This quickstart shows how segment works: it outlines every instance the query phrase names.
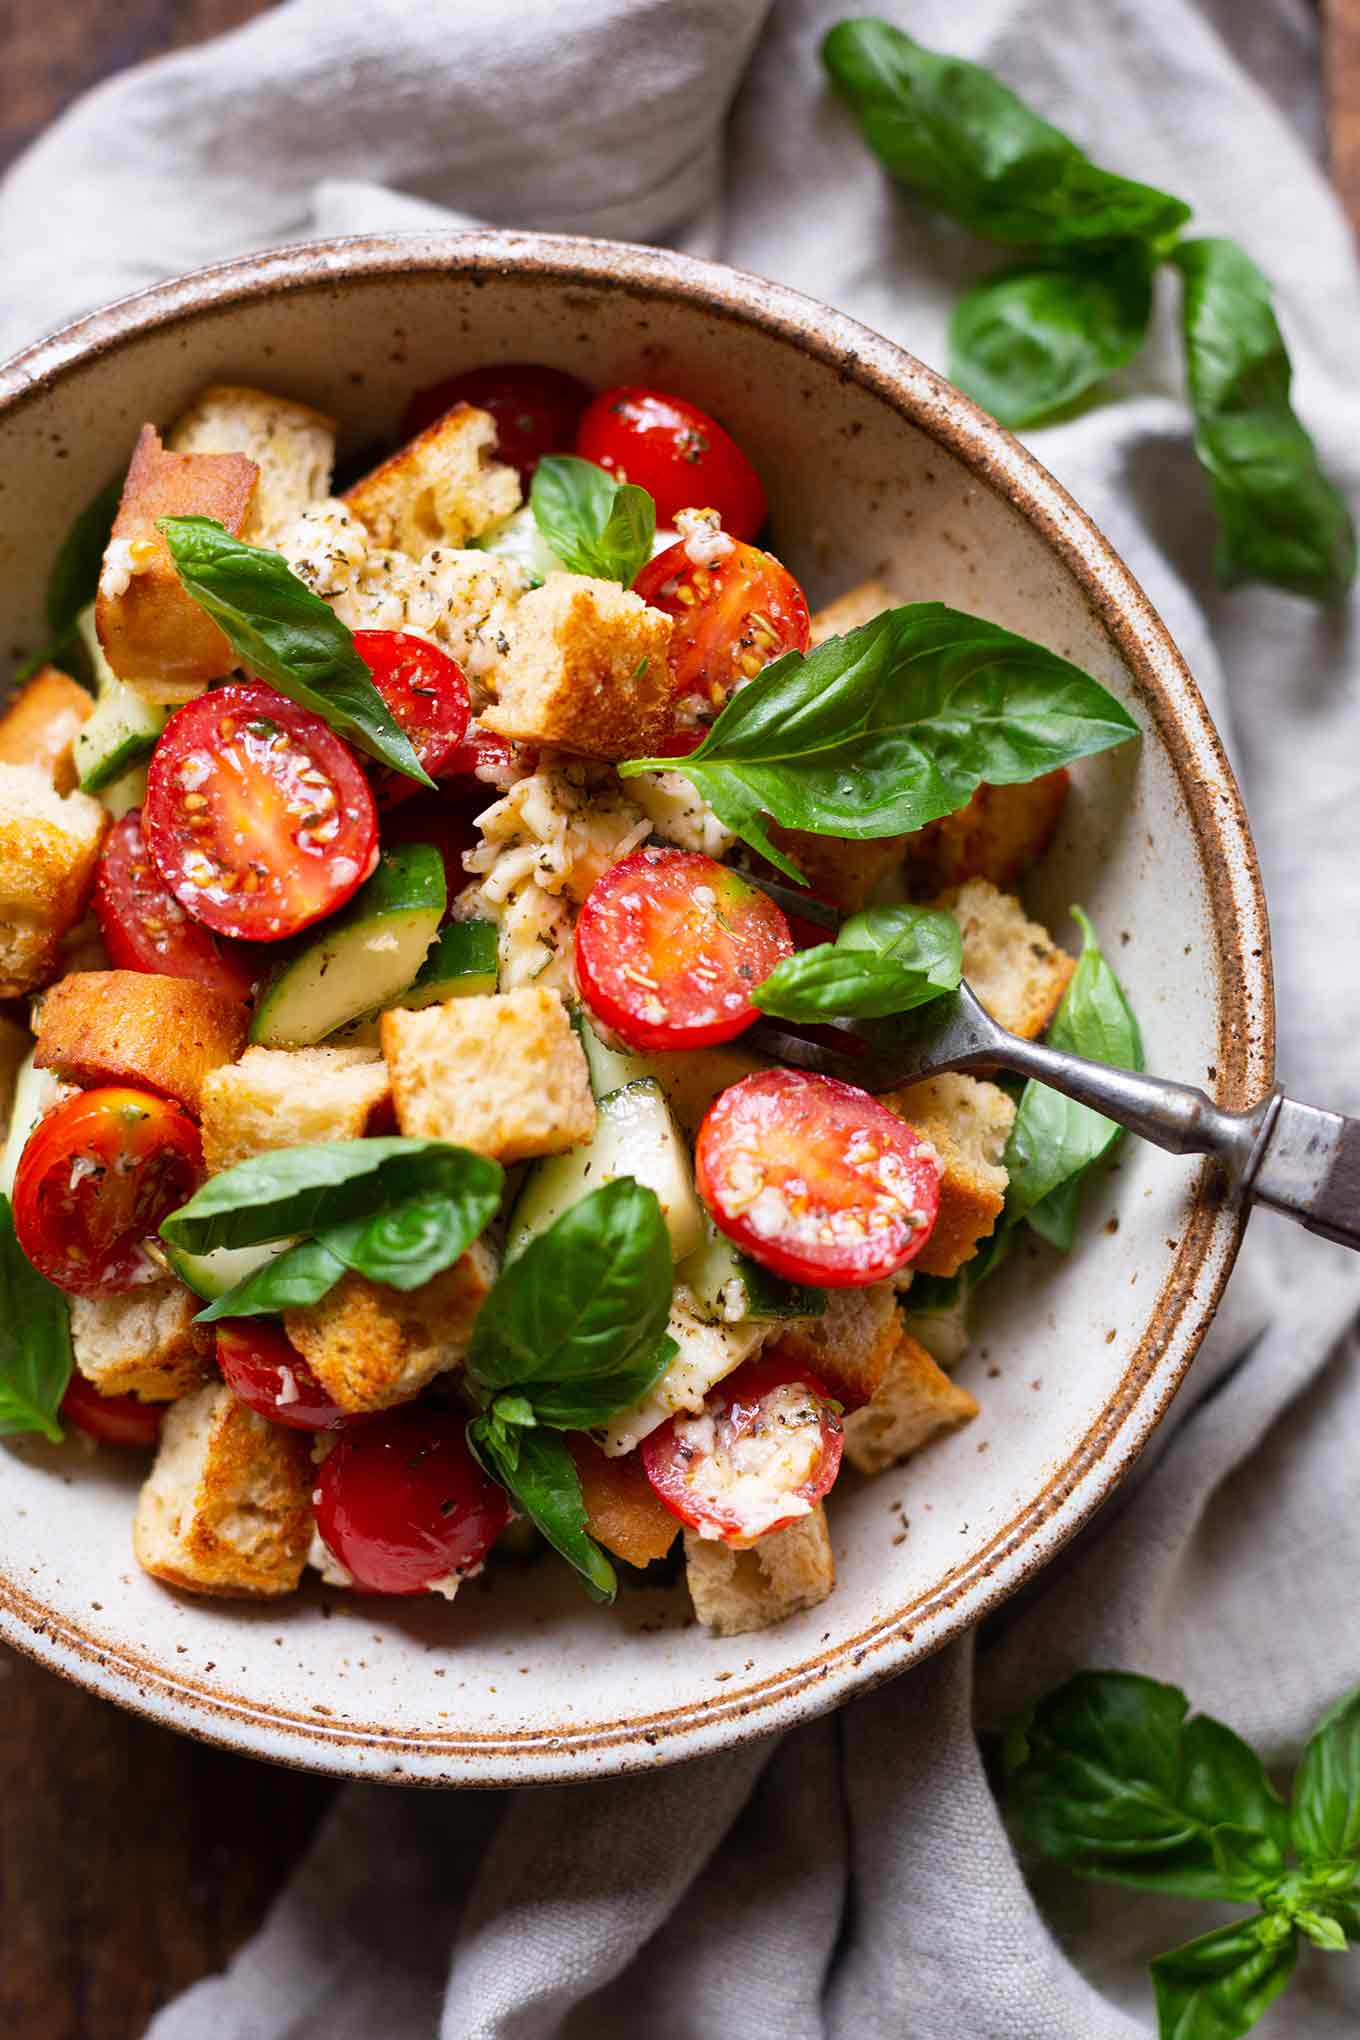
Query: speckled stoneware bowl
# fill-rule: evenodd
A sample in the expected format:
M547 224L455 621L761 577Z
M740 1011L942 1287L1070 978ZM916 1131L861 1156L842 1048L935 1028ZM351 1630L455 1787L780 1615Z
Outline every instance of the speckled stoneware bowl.
M773 545L819 601L875 573L907 598L939 598L1037 638L1092 672L1135 711L1145 740L1080 766L1059 839L1030 889L1035 909L1069 940L1066 904L1081 899L1109 938L1143 1024L1150 1068L1204 1084L1228 1107L1253 1104L1272 1082L1272 1011L1265 910L1240 799L1201 699L1165 629L1110 546L1035 460L958 393L894 344L796 293L731 270L651 250L536 234L484 234L343 240L232 262L99 311L0 368L0 642L5 662L39 642L45 573L74 512L122 462L143 419L168 424L203 381L238 378L308 400L338 415L349 451L392 435L409 392L461 367L501 359L553 362L599 385L632 378L680 390L723 418L761 471L772 507ZM17 1443L0 1449L0 1636L99 1693L179 1729L272 1759L368 1778L484 1785L585 1778L667 1763L787 1726L911 1665L993 1609L1053 1556L1132 1466L1174 1394L1218 1301L1242 1231L1203 1168L1131 1141L1093 1199L1083 1239L1070 1260L1024 1252L990 1285L963 1379L983 1404L977 1423L875 1482L842 1481L830 1510L839 1584L826 1604L771 1631L721 1642L690 1623L683 1589L626 1592L612 1610L592 1608L558 1562L503 1569L449 1605L359 1599L320 1590L264 1608L178 1596L139 1573L128 1534L140 1467L116 1454Z

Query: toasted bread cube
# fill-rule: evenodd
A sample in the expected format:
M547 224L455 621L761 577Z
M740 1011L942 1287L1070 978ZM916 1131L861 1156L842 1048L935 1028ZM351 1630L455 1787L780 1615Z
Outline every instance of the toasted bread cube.
M216 1173L259 1153L285 1147L361 1137L370 1132L391 1104L388 1073L376 1047L279 1050L253 1046L238 1061L212 1070L203 1081L201 1098L204 1157L208 1172Z
M50 663L41 668L13 700L0 720L0 763L37 767L60 794L70 793L77 783L72 748L76 734L93 711L93 698L75 680Z
M614 583L556 572L519 601L498 700L482 713L485 727L516 741L557 746L583 755L612 761L653 754L670 727L673 689L667 657L672 625L670 617Z
M458 1366L466 1353L476 1315L497 1274L495 1256L478 1240L450 1268L414 1290L402 1291L349 1271L318 1304L284 1312L285 1330L325 1389L342 1408L355 1412L381 1409L412 1398L435 1375Z
M275 1596L293 1591L300 1582L311 1536L313 1471L307 1435L267 1421L238 1400L225 1385L209 1384L176 1402L166 1416L156 1462L140 1493L133 1529L134 1553L145 1571L177 1588L224 1597Z
M85 912L108 815L99 802L78 792L59 796L45 772L37 766L0 763L0 997L19 996L45 983L58 969L61 942Z
M847 1414L844 1422L845 1454L859 1472L874 1474L905 1458L937 1438L962 1426L978 1414L977 1400L942 1371L925 1347L903 1330L883 1365L881 1376L867 1404Z
M908 882L914 896L955 888L979 876L1004 890L1012 889L1047 849L1056 830L1069 789L1070 773L1064 767L1032 781L1015 785L981 785L965 807L926 826L906 839L905 858Z
M636 1567L643 1567L669 1553L681 1526L678 1520L661 1502L646 1475L637 1452L610 1459L585 1435L573 1435L569 1441L581 1483L588 1532L609 1552Z
M384 1012L379 1028L400 1130L406 1136L445 1140L505 1162L558 1152L588 1138L595 1128L596 1110L585 1057L559 993L531 984L506 993L456 999L421 1010Z
M78 1370L103 1396L134 1395L148 1402L171 1402L199 1387L208 1374L216 1344L211 1326L197 1326L191 1321L202 1304L181 1282L166 1278L124 1293L108 1296L76 1296L71 1299L70 1320L74 1357Z
M96 630L112 671L150 702L184 702L233 669L238 659L223 631L183 587L155 520L166 516L199 515L216 520L237 538L247 529L260 473L254 461L238 453L210 454L166 451L154 426L147 423L139 435L104 560L96 601Z
M1018 899L1002 892L986 880L976 879L944 895L937 903L953 914L963 934L963 974L985 1009L1004 1027L1026 1039L1037 1038L1050 1023L1076 966L1076 960L1058 948L1044 928L1027 917Z
M782 1328L777 1343L780 1354L799 1360L848 1407L857 1407L871 1396L900 1334L897 1290L887 1281L856 1288L830 1290L822 1316Z
M211 1071L238 1058L244 1043L248 1020L244 1006L207 986L171 976L130 970L73 973L60 980L45 996L37 1023L36 1066L54 1068L76 1083L140 1085L173 1098L197 1116L204 1080Z
M842 636L872 620L885 610L898 606L898 599L880 580L870 580L855 587L811 616L811 643L814 647L833 636Z
M343 494L343 500L379 544L418 557L441 545L459 548L520 507L521 492L517 470L493 459L498 429L489 413L459 403Z
M272 548L308 506L329 495L335 450L336 421L311 407L246 386L215 384L205 387L176 422L166 441L171 452L194 454L241 454L253 461L259 472L258 487L243 535L249 542Z
M812 892L822 899L849 912L857 912L868 904L880 882L901 867L910 836L898 835L857 842L813 834L772 824L769 832L772 840L794 861Z
M950 1277L975 1255L979 1242L992 1233L1003 1208L1008 1176L1002 1160L1016 1110L1015 1102L996 1086L958 1072L931 1077L896 1093L886 1094L881 1101L933 1144L942 1166L937 1222L912 1265L927 1275Z
M742 1550L687 1530L684 1539L687 1581L698 1620L719 1636L732 1636L771 1626L795 1613L814 1607L830 1594L835 1580L834 1560L823 1507L819 1504L810 1514L759 1539L753 1546Z

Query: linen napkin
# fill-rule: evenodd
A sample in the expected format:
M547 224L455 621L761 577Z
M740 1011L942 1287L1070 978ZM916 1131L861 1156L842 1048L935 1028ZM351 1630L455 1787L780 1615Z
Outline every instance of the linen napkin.
M1081 1666L1120 1666L1171 1679L1285 1763L1324 1704L1360 1675L1360 1403L1352 1322L1360 1297L1360 1260L1258 1215L1220 1318L1179 1399L1174 1433L1074 1548L987 1629L827 1721L660 1775L538 1792L417 1796L349 1786L255 1941L154 2020L156 2040L769 2040L1118 2040L1152 2031L1146 1958L1213 1921L1203 1911L1038 1871L1027 1884L987 1785L974 1732ZM203 261L307 235L478 221L666 241L805 287L942 366L950 301L998 260L890 186L825 86L815 54L836 0L361 0L287 0L239 32L116 78L78 102L0 184L0 344L13 345L97 302ZM1115 541L1170 624L1213 708L1245 787L1273 910L1284 1077L1297 1096L1360 1111L1353 1019L1360 1006L1360 717L1351 616L1264 590L1223 593L1212 580L1209 499L1192 461L1167 305L1153 341L1108 404L1031 437L1040 455ZM1296 401L1331 470L1354 495L1360 482L1359 289L1352 243L1320 162L1317 21L1308 0L885 0L879 10L924 42L984 62L1109 166L1185 196L1202 231L1235 234L1273 278L1296 367ZM1360 1965L1305 1951L1296 1983L1258 2029L1265 2039L1340 2040L1358 2029Z

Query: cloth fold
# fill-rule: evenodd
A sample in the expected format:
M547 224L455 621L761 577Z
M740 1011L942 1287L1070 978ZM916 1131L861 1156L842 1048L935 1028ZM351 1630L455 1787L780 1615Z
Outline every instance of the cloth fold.
M1174 1680L1286 1764L1321 1707L1360 1674L1359 1418L1354 1335L1360 1260L1258 1216L1221 1315L1154 1448L1084 1537L984 1631L827 1721L675 1771L541 1793L414 1796L362 1785L347 1788L263 1929L230 1966L157 2016L157 2040L717 2040L1123 2040L1152 2031L1147 1957L1213 1921L1202 1910L1038 1871L1027 1884L989 1789L975 1733L1080 1666L1118 1665ZM485 222L668 241L767 273L839 305L939 365L953 296L1003 259L894 190L823 83L816 46L845 6L821 0L471 0L413 9L396 0L287 0L235 34L110 80L61 119L0 184L0 343L15 346L63 318L178 269L305 235ZM1148 347L1105 403L1032 437L1039 453L1125 553L1189 657L1242 776L1273 907L1283 1078L1299 1096L1360 1110L1352 1019L1360 995L1360 820L1354 620L1263 589L1225 593L1212 581L1209 494L1192 461L1169 288ZM986 63L1111 167L1178 192L1195 206L1197 230L1235 234L1276 282L1301 412L1342 486L1360 485L1359 288L1352 240L1321 168L1316 13L1307 0L895 1L880 10L924 42ZM1305 1951L1295 1984L1258 2031L1327 2040L1357 2031L1360 1967Z

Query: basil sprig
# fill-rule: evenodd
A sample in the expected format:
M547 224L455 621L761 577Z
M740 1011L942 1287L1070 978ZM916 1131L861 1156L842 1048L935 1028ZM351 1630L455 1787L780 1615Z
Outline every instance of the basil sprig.
M838 1017L874 1018L905 1012L957 988L962 974L962 936L955 918L945 911L885 904L867 909L844 922L833 943L817 945L784 960L750 995L762 1012L791 1021L812 1024Z
M9 1198L0 1193L0 1437L37 1433L56 1443L63 1437L57 1415L73 1368L68 1305L66 1296L33 1268L17 1242Z
M1134 242L1100 257L1023 266L990 278L965 294L954 308L949 329L950 377L1004 424L1018 430L1067 410L1097 384L1133 359L1145 341L1151 313L1153 262L1144 244Z
M1182 327L1198 457L1211 477L1219 532L1216 565L1224 581L1262 580L1320 602L1336 599L1349 588L1356 574L1356 530L1343 497L1321 470L1314 444L1290 405L1291 363L1272 307L1269 283L1245 252L1228 238L1204 238L1179 243L1172 258L1183 280Z
M655 770L679 771L694 781L724 823L795 880L803 875L770 835L766 818L801 831L860 840L910 832L965 805L980 783L1018 784L1130 739L1139 727L1112 695L1077 667L1036 643L940 603L922 602L895 607L842 637L832 637L807 655L789 651L733 695L698 748L683 758L651 758L621 764L622 777Z
M1180 1689L1124 1672L1082 1673L1021 1714L1007 1733L1004 1755L1009 1804L1028 1840L1044 1855L1085 1877L1190 1897L1255 1905L1253 1916L1210 1931L1151 1963L1161 2035L1171 2040L1232 2040L1245 2033L1288 1982L1302 1940L1339 1952L1360 1937L1360 1687L1342 1697L1321 1719L1295 1773L1292 1808L1277 1795L1258 1756L1230 1728L1206 1715L1192 1715Z
M79 615L96 597L103 558L121 499L124 476L120 474L102 488L76 516L58 552L47 582L45 609L47 632L47 647L33 656L15 673L15 683L24 682L48 662L71 666L81 673L87 667L76 628Z
M665 1331L671 1305L673 1274L668 1232L655 1192L626 1176L604 1184L572 1206L505 1268L478 1314L464 1368L464 1385L482 1410L469 1426L469 1444L488 1471L504 1484L552 1545L574 1566L595 1598L612 1599L617 1584L612 1566L588 1533L579 1475L560 1432L594 1427L649 1393L678 1350Z
M637 485L618 482L604 468L575 456L551 455L538 462L530 489L530 506L542 538L569 571L618 582L627 588L649 558L656 527L655 503L649 493Z
M218 624L245 666L291 700L314 713L368 755L426 786L432 785L406 735L392 715L355 646L352 633L332 609L297 576L279 553L235 539L219 522L202 516L163 517L157 521L184 589Z

